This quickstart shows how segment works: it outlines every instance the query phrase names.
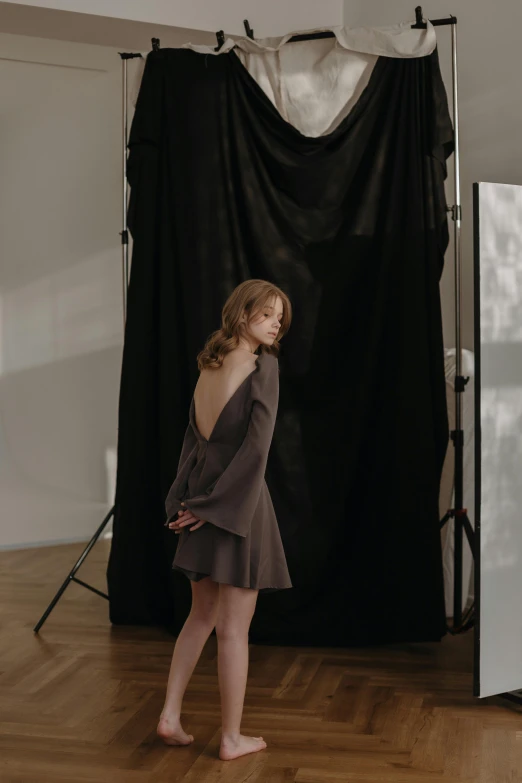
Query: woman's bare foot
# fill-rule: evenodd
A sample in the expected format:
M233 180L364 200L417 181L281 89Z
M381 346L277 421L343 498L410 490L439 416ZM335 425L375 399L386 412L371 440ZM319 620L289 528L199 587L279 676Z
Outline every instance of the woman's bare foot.
M222 737L220 746L219 757L222 760L231 760L247 754L256 752L265 749L267 746L262 737L251 737L240 735L236 738Z
M193 735L186 734L182 728L179 720L169 720L168 718L160 717L157 729L157 734L163 739L166 744L176 746L191 744L194 739Z

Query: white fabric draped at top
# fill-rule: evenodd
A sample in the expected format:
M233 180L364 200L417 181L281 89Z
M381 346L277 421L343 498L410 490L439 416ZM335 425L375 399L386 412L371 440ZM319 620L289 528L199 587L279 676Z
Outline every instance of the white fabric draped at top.
M430 55L436 47L436 36L434 26L428 20L426 29L412 29L414 20L391 26L379 27L332 27L319 30L294 32L280 37L255 40L246 37L235 40L228 38L217 53L215 47L188 43L182 46L201 54L218 56L234 50L246 69L273 103L283 118L305 136L316 137L328 134L347 116L368 83L372 70L379 56L399 58L416 58ZM330 30L335 37L288 43L291 36ZM143 72L146 52L141 60L130 61L136 69L133 92L135 103Z

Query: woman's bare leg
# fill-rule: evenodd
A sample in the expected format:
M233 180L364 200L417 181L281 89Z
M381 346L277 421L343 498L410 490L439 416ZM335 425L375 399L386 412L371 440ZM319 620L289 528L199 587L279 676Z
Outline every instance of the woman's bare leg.
M216 623L219 599L219 585L207 577L197 582L191 581L192 595L192 608L177 638L172 658L165 702L156 732L167 744L176 745L190 744L194 738L183 731L180 720L182 700L188 683L205 644Z
M257 600L258 591L224 584L219 584L219 605L216 629L218 644L218 673L222 714L222 735L219 756L221 760L228 760L267 748L262 737L249 737L239 734L248 672L248 633Z

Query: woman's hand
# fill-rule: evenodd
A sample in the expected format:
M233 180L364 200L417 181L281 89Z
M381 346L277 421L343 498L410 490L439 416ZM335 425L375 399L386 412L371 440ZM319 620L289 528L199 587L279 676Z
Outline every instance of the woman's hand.
M169 523L169 528L174 529L176 534L180 533L182 528L195 522L197 524L190 528L190 532L196 530L206 523L206 521L201 519L196 516L190 510L186 509L178 512L178 519ZM185 502L180 502L183 507Z

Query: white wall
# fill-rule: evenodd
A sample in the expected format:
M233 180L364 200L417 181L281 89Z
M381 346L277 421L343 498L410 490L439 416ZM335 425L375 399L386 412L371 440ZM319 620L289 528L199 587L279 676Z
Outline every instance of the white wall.
M462 291L463 347L473 349L473 251L472 228L472 182L487 181L522 185L522 107L520 79L521 61L519 35L522 28L522 3L518 0L504 0L500 3L491 3L487 0L457 0L443 5L439 0L428 0L422 4L424 15L431 19L455 15L457 19L461 195L463 213L462 224L463 281ZM349 26L395 24L413 18L415 5L407 0L365 0L364 4L344 1L344 24ZM445 332L445 346L455 347L454 328L453 242L446 255L446 266L441 285ZM451 33L449 26L436 28L442 72L451 106ZM453 159L452 155L447 188L448 203L453 205ZM450 231L454 224L450 219Z
M244 35L243 19L248 18L256 37L279 35L295 30L342 24L343 0L278 0L266 0L261 4L256 0L189 0L104 0L31 0L30 4L22 0L8 0L12 4L97 15L198 30L214 31L222 29L228 34Z
M0 206L0 547L89 538L108 510L105 450L116 445L117 407L123 331L120 248L121 210L121 93L120 60L115 50L19 36L0 35L0 105L1 109Z

